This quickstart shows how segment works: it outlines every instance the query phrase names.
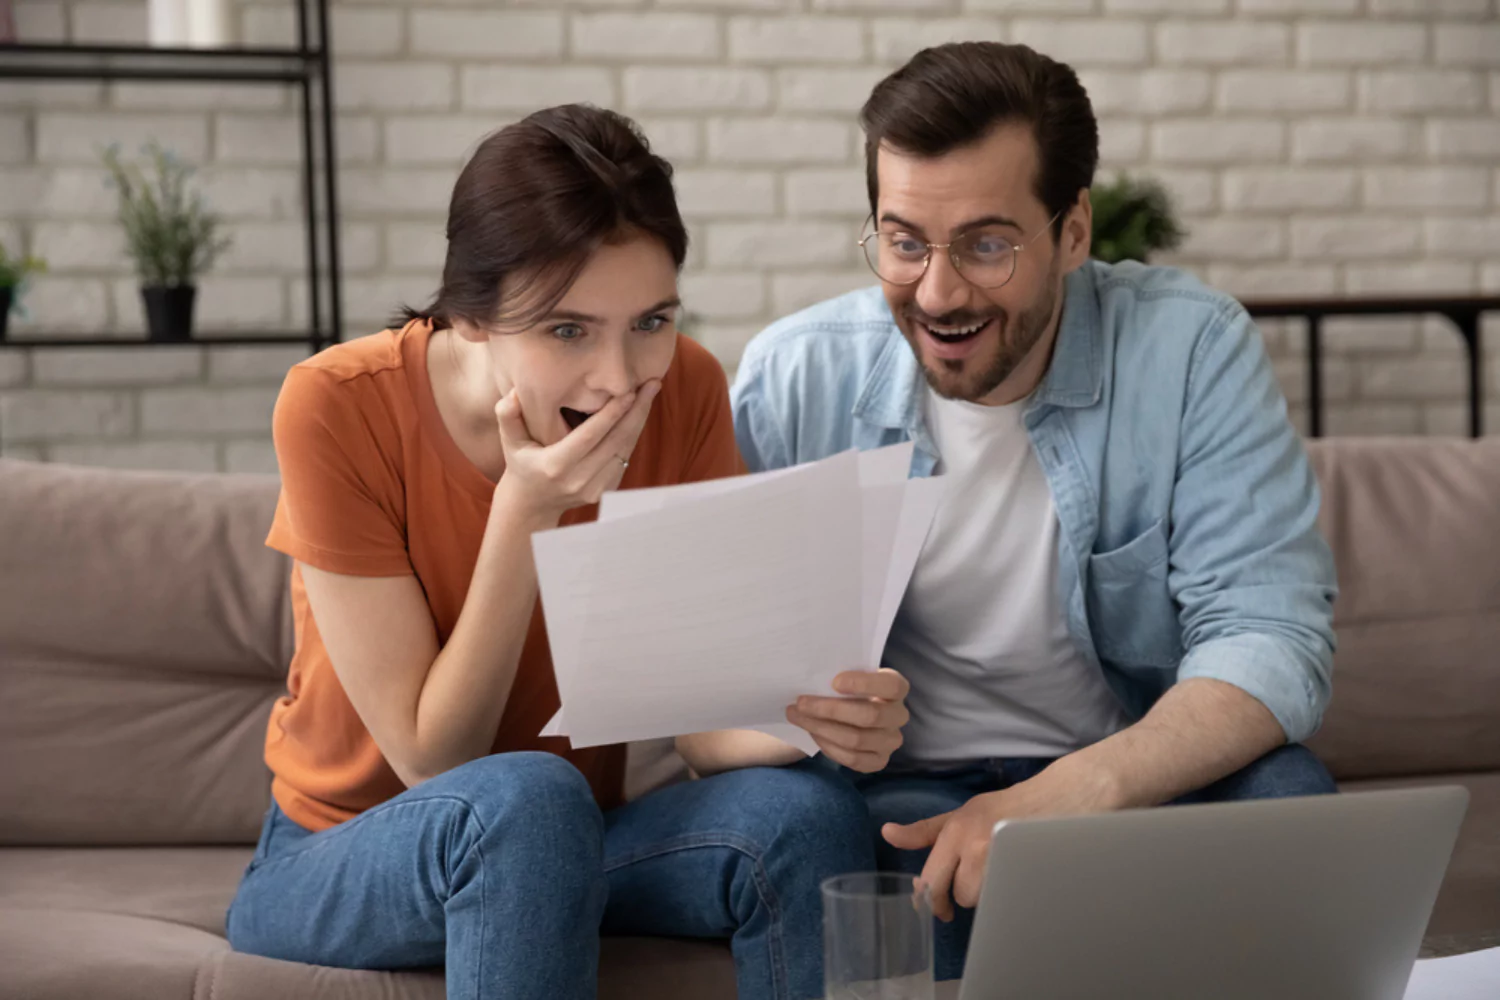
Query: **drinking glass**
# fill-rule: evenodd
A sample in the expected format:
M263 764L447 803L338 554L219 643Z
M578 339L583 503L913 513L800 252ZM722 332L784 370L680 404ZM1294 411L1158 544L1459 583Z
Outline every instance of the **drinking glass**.
M824 918L824 954L825 1000L933 1000L933 919L927 890L916 891L914 875L893 873L855 873L828 878L821 884Z

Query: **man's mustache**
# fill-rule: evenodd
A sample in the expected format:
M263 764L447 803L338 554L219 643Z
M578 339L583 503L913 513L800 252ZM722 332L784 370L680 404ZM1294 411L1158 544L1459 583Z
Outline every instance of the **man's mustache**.
M909 321L919 323L925 326L945 328L960 328L974 325L998 318L1003 320L1005 316L1004 310L997 310L981 313L966 310L953 312L937 317L933 317L921 310L907 306L902 311L902 316Z

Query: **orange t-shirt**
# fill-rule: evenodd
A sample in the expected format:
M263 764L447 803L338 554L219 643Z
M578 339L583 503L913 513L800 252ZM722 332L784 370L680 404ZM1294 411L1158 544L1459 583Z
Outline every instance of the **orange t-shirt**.
M441 421L426 366L431 325L416 320L405 327L338 345L290 369L272 421L283 487L267 545L327 572L361 576L416 575L426 594L440 644L449 638L465 601L486 524L494 485L462 452ZM289 819L313 831L336 825L400 793L405 788L380 751L337 680L296 570L290 581L297 640L286 695L274 706L268 728L265 759L274 776L273 795ZM743 471L733 432L724 372L712 355L687 337L678 336L675 357L624 475L621 488L645 487L726 477ZM493 746L493 753L541 749L567 758L587 777L602 808L617 804L622 795L624 746L572 750L565 739L537 735L560 705L539 601ZM562 524L594 520L596 507L570 510Z

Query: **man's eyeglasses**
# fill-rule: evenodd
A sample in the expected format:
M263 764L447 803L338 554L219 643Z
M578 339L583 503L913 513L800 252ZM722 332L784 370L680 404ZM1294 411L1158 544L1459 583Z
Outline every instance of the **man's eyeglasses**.
M911 285L920 281L928 268L934 251L947 250L955 270L970 283L981 288L991 289L1003 286L1014 276L1018 254L1040 235L1048 230L1062 214L1061 210L1039 231L1019 244L1013 243L1005 231L994 227L985 227L961 233L948 243L928 243L906 232L869 231L859 242L865 260L872 271L885 282L898 285Z

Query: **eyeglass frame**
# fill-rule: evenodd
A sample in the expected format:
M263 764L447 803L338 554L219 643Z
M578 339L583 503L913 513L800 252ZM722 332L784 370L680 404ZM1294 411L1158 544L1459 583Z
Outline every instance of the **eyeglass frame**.
M977 288L991 290L1003 287L1013 279L1016 272L1016 256L1026 249L1034 240L1048 231L1067 212L1066 208L1060 210L1040 229L1018 244L1012 243L1007 244L1013 253L1013 263L1010 273L1005 280L995 285L980 285L969 278L965 273L961 262L952 250L971 230L963 230L947 243L934 243L921 241L926 249L921 271L913 280L904 282L893 281L881 274L869 258L866 245L870 239L882 236L872 212L867 222L875 228L857 241L867 265L881 281L903 287L919 284L925 276L930 266L934 251L941 249L948 251L948 257L955 271L967 282Z

